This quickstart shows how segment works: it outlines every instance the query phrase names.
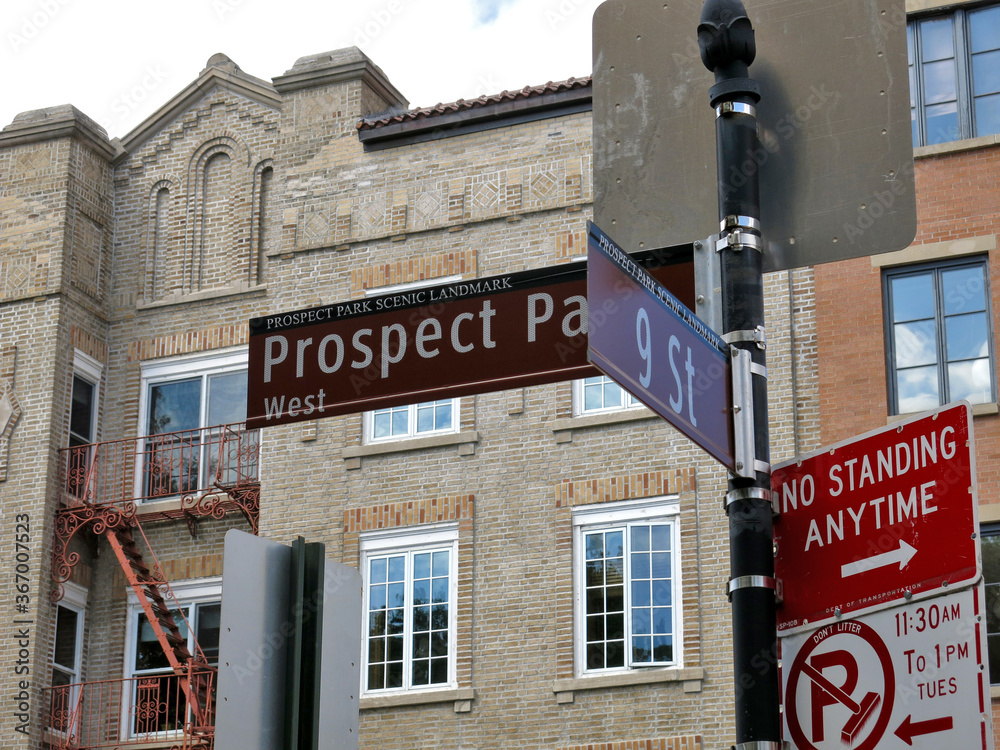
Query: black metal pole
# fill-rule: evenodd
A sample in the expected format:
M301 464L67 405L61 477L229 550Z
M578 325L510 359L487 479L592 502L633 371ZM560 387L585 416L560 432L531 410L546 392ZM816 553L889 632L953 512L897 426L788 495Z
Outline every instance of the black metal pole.
M763 253L758 182L759 154L756 109L760 96L759 84L748 76L755 54L754 31L741 0L706 0L697 32L703 62L715 75L716 83L710 90L711 105L716 111L717 164L719 193L723 337L735 348L749 353L753 427L751 454L730 478L726 502L730 533L731 575L728 587L732 610L734 662L736 750L779 750L781 737L776 639L774 559L764 332Z

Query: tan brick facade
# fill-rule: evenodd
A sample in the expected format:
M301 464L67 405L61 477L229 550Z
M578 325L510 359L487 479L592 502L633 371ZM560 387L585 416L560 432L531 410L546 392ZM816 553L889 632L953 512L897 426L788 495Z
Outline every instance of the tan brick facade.
M401 104L399 94L357 50L302 58L290 72L266 83L217 55L195 83L115 146L75 110L57 109L25 116L0 134L0 352L17 352L13 379L0 367L0 385L16 393L20 417L8 434L8 477L0 475L0 511L10 547L17 513L31 516L31 674L29 737L17 733L9 711L0 716L0 748L40 748L44 690L50 682L55 609L50 599L56 509L65 489L59 463L68 438L74 352L101 365L98 441L124 441L146 434L144 370L245 349L249 318L360 297L375 288L459 276L469 278L550 266L583 256L593 194L590 112L549 113L508 125L367 149L358 137L357 120ZM298 536L326 544L328 557L358 567L365 540L396 531L448 528L457 533L455 673L449 690L361 696L361 748L543 748L550 750L693 750L728 747L733 741L733 691L751 689L756 675L733 676L726 581L729 576L725 470L692 443L646 410L581 417L566 381L464 397L456 435L379 446L365 444L360 414L264 429L261 439L260 535L285 544ZM587 676L576 655L579 593L574 582L574 514L657 499L678 507L678 665ZM769 384L774 460L818 446L820 396L813 270L772 274L767 280ZM72 537L70 580L88 591L80 681L118 680L129 673L129 587L100 527L91 526ZM181 498L140 505L139 518L164 575L172 582L218 582L225 531L249 526L232 507L223 518L185 513ZM0 692L10 698L16 649L0 647ZM0 612L14 613L13 589L2 586ZM131 465L123 475L138 488L142 471Z

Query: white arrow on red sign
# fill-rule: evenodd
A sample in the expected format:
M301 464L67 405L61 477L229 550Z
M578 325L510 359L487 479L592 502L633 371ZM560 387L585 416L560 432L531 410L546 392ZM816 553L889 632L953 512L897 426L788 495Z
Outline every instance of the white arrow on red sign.
M783 601L778 610L778 631L785 634L852 615L923 598L976 582L982 574L977 548L978 516L970 405L961 401L775 466L771 482L780 510L774 528L776 546L775 571L783 586Z
M841 568L841 577L845 578L899 563L898 565L901 571L917 553L917 549L900 539L899 547L895 550L875 555L868 558L845 564Z

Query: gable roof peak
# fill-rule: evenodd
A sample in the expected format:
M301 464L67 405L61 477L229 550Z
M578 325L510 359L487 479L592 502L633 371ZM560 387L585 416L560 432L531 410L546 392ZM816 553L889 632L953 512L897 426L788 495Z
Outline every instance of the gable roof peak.
M217 68L229 73L238 73L242 72L241 67L225 54L220 52L212 55L208 60L205 67L198 75L203 75L213 68Z

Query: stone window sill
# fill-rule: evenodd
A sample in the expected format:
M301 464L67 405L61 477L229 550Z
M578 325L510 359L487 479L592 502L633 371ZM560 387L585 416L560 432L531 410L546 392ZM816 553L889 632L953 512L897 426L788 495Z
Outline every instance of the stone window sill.
M914 148L914 157L919 158L971 150L997 145L1000 141L1000 135L989 135L979 137Z
M972 413L973 417L995 415L1000 413L1000 404L994 402L992 403L982 403L972 405ZM889 415L887 418L887 425L891 425L904 419L915 416L918 413L910 413L898 415Z
M611 412L592 414L553 420L550 425L555 437L556 443L565 443L572 442L574 430L595 428L600 427L657 418L657 415L646 407L640 407Z
M454 702L454 712L459 713L466 713L471 711L471 704L475 699L475 690L471 688L457 688L457 689L411 692L389 695L377 695L361 697L359 701L359 710L368 710L409 706Z
M669 683L681 683L683 691L687 693L700 692L705 675L705 669L698 667L686 668L640 669L619 673L597 675L590 677L562 679L553 682L552 688L558 703L572 703L575 691L596 690L630 686Z
M266 294L267 288L265 284L255 285L243 283L237 283L230 286L196 292L180 293L173 294L164 299L148 302L141 301L136 304L136 310L142 310L159 308L205 300L209 300L247 294Z
M348 470L361 468L362 458L451 446L457 446L459 456L466 456L475 454L475 445L479 442L479 431L466 431L457 433L358 446L350 446L342 449L342 457Z

